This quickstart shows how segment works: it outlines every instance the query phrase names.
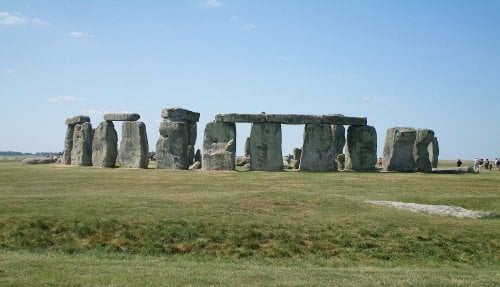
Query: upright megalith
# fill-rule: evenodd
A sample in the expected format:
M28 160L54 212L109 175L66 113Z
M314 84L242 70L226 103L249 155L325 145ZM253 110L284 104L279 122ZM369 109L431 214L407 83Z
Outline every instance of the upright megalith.
M343 154L344 152L344 148L346 140L345 131L345 127L342 125L333 125L331 126L332 132L334 149L336 154Z
M337 165L335 161L336 155L336 150L334 145L331 126L327 124L306 124L304 130L302 154L299 167L300 171L333 171L337 170Z
M245 141L244 151L245 155L245 157L250 158L251 149L250 147L251 141L250 137L247 137Z
M377 159L377 136L376 129L372 126L364 125L366 126L350 126L347 131L347 141L345 157L345 170L366 171L375 170L375 167Z
M418 129L416 134L416 138L414 147L413 154L415 161L416 167L416 171L425 172L432 172L432 165L428 149L429 149L429 145L433 144L434 138L434 131L427 129Z
M90 122L85 122L83 123L75 124L74 126L72 142L73 142L71 153L71 165L86 166L92 166L92 137L93 133L92 126Z
M197 134L197 123L201 114L180 108L164 108L161 114L163 120L160 125L160 136L156 144L157 168L162 169L181 169L185 170L189 168L189 165L193 163L194 159L194 150Z
M212 122L206 125L203 142L202 167L205 170L235 170L236 143L236 126L234 123Z
M413 152L417 132L414 128L402 127L394 127L387 130L384 146L383 161L383 170L388 171L392 171L411 172L415 171L416 165Z
M86 116L79 115L71 118L66 119L65 123L67 126L67 131L66 129L64 148L63 155L61 163L64 164L68 165L72 164L71 156L73 148L73 137L74 133L75 125L79 124L88 123L90 122L90 117Z
M147 168L149 163L149 148L145 123L138 121L124 121L122 124L122 138L119 150L119 159L121 167L130 168Z
M428 147L429 157L431 161L432 168L436 168L438 167L439 149L439 145L437 137L434 137L433 141L432 142Z
M92 165L98 167L115 167L118 151L118 139L116 130L112 121L103 121L96 127L93 138L92 149Z
M272 122L254 122L251 127L250 156L251 160L250 167L251 170L260 171L283 171L282 144L282 137L281 124Z

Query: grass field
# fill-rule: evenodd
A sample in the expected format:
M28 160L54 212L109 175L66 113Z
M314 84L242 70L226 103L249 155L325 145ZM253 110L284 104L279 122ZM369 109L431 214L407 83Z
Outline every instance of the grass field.
M162 286L166 285L219 286L262 285L285 286L356 286L364 285L419 286L500 286L500 217L465 219L419 214L367 204L365 200L389 200L420 203L453 205L475 210L500 212L500 171L483 171L479 174L444 175L413 173L375 173L221 172L83 168L55 165L21 165L19 161L1 160L0 168L0 286ZM454 162L441 162L446 166Z

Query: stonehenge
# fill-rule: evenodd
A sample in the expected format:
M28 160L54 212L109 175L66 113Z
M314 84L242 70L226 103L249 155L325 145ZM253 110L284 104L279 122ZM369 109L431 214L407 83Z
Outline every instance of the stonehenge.
M156 143L156 168L161 169L181 169L226 170L233 171L237 166L246 166L253 171L281 171L285 168L307 172L311 171L322 172L342 170L351 171L375 171L377 162L377 133L375 127L368 125L365 117L350 117L339 114L317 115L291 114L240 114L234 113L216 115L214 121L206 124L201 151L194 152L197 135L197 124L201 114L186 109L174 107L163 109L161 113L162 120L159 127L159 137ZM126 168L149 168L149 147L145 123L138 121L141 115L134 113L108 113L103 116L103 121L93 130L88 116L77 116L66 119L67 127L61 163L67 165L90 166L111 168L118 166ZM382 170L400 172L432 172L437 166L439 151L438 142L433 130L404 127L394 127L387 130L383 152ZM293 155L282 156L282 124L293 125L304 125L302 148L294 148ZM251 131L244 144L245 156L236 157L236 123L251 123ZM118 136L114 125L115 121L122 121L121 143L118 147Z
M194 160L194 147L197 135L197 123L201 114L181 108L166 108L162 110L161 116L163 119L159 127L160 136L156 143L157 169L176 169L187 170Z
M137 121L140 117L140 114L116 113L103 115L104 121L99 124L96 129L92 129L89 116L78 116L66 119L67 128L63 153L62 164L84 166L109 167L115 167L118 157L121 167L138 168L147 168L149 160L148 155L149 151L145 123ZM117 133L114 127L113 121L122 121L122 139L119 151L117 142L118 138Z
M384 146L383 163L383 170L388 171L411 172L431 172L435 165L437 168L438 150L437 138L434 135L434 131L427 129L418 129L407 127L394 127L387 130Z

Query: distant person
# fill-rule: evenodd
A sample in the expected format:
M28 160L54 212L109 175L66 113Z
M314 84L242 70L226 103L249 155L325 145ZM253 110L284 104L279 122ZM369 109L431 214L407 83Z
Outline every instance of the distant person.
M495 165L500 172L500 158L497 158L495 162Z
M462 162L459 158L456 163L457 167L461 167L462 163Z
M379 168L382 168L383 158L381 157L379 157L377 161L377 164Z
M479 169L480 168L482 168L484 163L484 159L482 158L478 160Z
M474 160L474 165L473 167L476 172L479 172L480 165L479 163L479 159L476 157Z
M484 165L485 169L489 169L490 165L489 159L486 159L484 163Z

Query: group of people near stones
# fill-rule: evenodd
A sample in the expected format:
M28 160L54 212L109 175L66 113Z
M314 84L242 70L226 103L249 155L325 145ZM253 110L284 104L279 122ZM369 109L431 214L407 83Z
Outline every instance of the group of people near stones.
M494 166L500 171L500 158L496 158L494 162L490 162L489 159L477 158L477 156L474 160L474 169L477 173L482 168L483 168L487 170L492 170ZM459 158L457 161L457 167L460 167L462 163L462 162Z

